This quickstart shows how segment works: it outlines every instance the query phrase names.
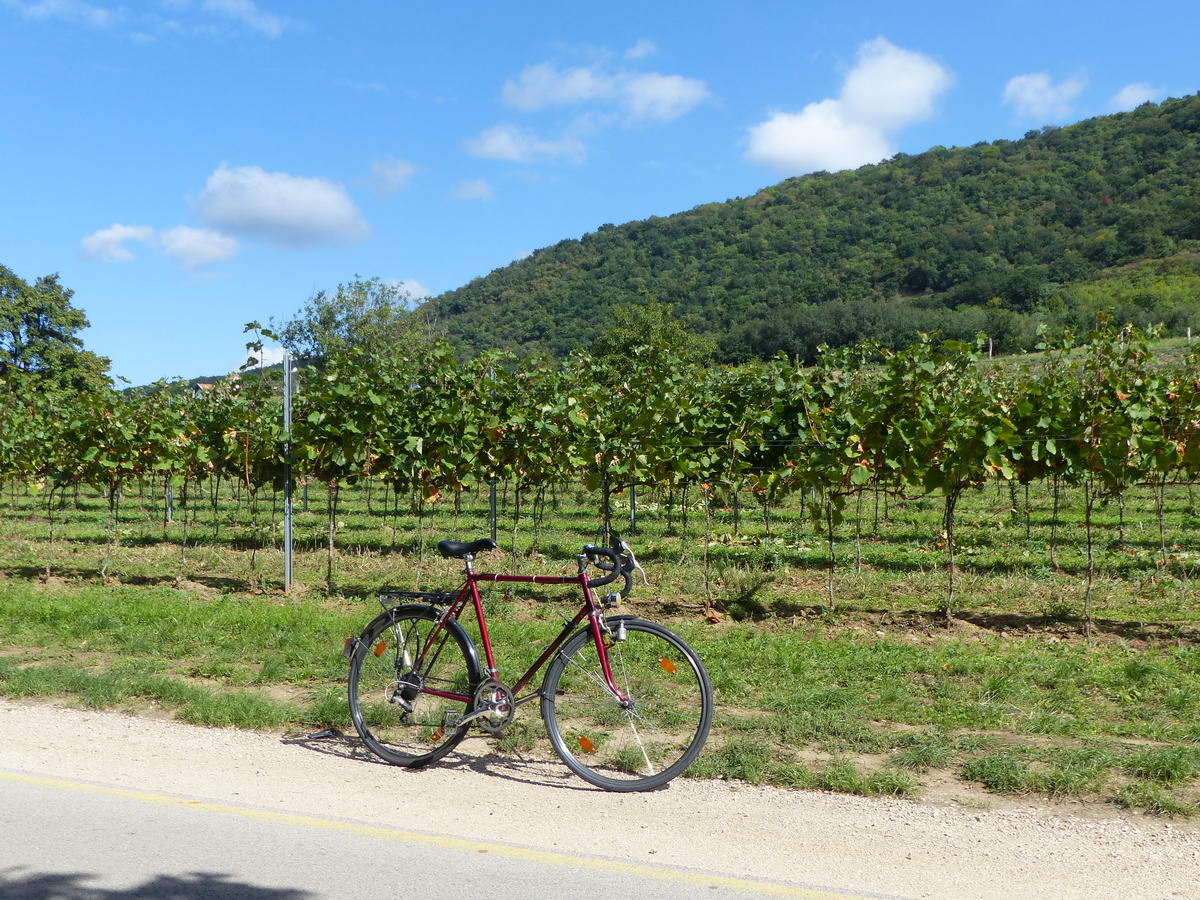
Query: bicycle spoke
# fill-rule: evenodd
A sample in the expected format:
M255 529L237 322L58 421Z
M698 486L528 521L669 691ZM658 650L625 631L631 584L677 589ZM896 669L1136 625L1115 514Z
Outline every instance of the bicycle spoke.
M630 723L630 727L634 734L646 765L649 774L652 775L656 774L653 766L642 742L640 735L637 730L636 726L633 722L631 716Z
M352 721L369 748L384 759L400 765L422 765L446 754L465 736L466 728L453 725L470 711L473 689L480 676L473 652L468 652L469 640L456 624L440 625L438 615L427 607L401 607L379 618L353 657L349 689ZM380 636L396 640L394 653L375 655ZM438 632L432 645L427 638L434 631Z
M616 690L607 683L591 633L585 629L570 640L547 672L543 693L543 714L553 745L568 766L587 781L612 790L645 790L665 783L687 768L703 745L711 720L711 688L701 663L687 645L663 627L631 618L622 621L627 636L607 649Z

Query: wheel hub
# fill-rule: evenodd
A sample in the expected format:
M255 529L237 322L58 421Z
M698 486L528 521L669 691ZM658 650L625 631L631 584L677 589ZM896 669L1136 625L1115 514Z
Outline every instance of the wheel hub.
M421 691L423 686L423 682L419 675L413 671L402 676L390 686L391 692L387 699L389 703L399 705L407 713L411 713L413 709L412 702Z

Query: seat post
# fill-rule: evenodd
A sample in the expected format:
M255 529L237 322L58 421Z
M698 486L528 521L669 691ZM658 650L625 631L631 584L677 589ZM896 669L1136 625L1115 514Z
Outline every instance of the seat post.
M473 561L474 557L473 554L468 553L463 556L465 563L465 574L469 575L473 575Z

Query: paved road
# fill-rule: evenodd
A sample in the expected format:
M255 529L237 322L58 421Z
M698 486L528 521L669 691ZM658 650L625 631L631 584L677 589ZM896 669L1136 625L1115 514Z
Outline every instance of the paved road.
M849 896L980 898L1194 897L1200 880L1200 828L1152 821L1081 819L1037 808L990 811L686 780L649 794L617 795L593 789L569 774L560 763L491 752L483 741L470 740L437 767L418 772L382 765L352 740L312 741L0 700L0 898L14 898L153 898L464 897L482 893L526 897L686 897L789 896L823 900Z
M845 898L843 893L527 847L423 833L318 816L294 814L0 770L0 790L5 801L0 811L0 895L9 900L48 900L52 898L244 897L259 900L302 900L306 898L457 898L475 896L514 898L586 896L634 898L763 897Z

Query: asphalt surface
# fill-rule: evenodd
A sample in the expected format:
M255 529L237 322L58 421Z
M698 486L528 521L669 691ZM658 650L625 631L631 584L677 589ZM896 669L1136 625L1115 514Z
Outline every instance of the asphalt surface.
M1196 897L1200 877L1200 829L1194 824L1067 814L1064 809L1024 808L988 810L678 779L665 790L622 796L593 789L544 755L497 754L483 741L470 739L439 765L417 772L381 764L350 738L325 740L195 727L161 720L0 700L0 898L154 898L463 897L484 893L501 897L800 897L816 900L861 896L988 898Z
M0 895L11 900L41 898L255 898L259 900L301 900L330 897L381 898L459 898L470 895L509 898L585 896L636 898L749 897L767 896L833 898L844 894L694 871L631 864L608 858L557 853L505 843L466 840L324 817L284 814L262 809L0 771L4 807L0 812L0 833L6 836L0 854Z

